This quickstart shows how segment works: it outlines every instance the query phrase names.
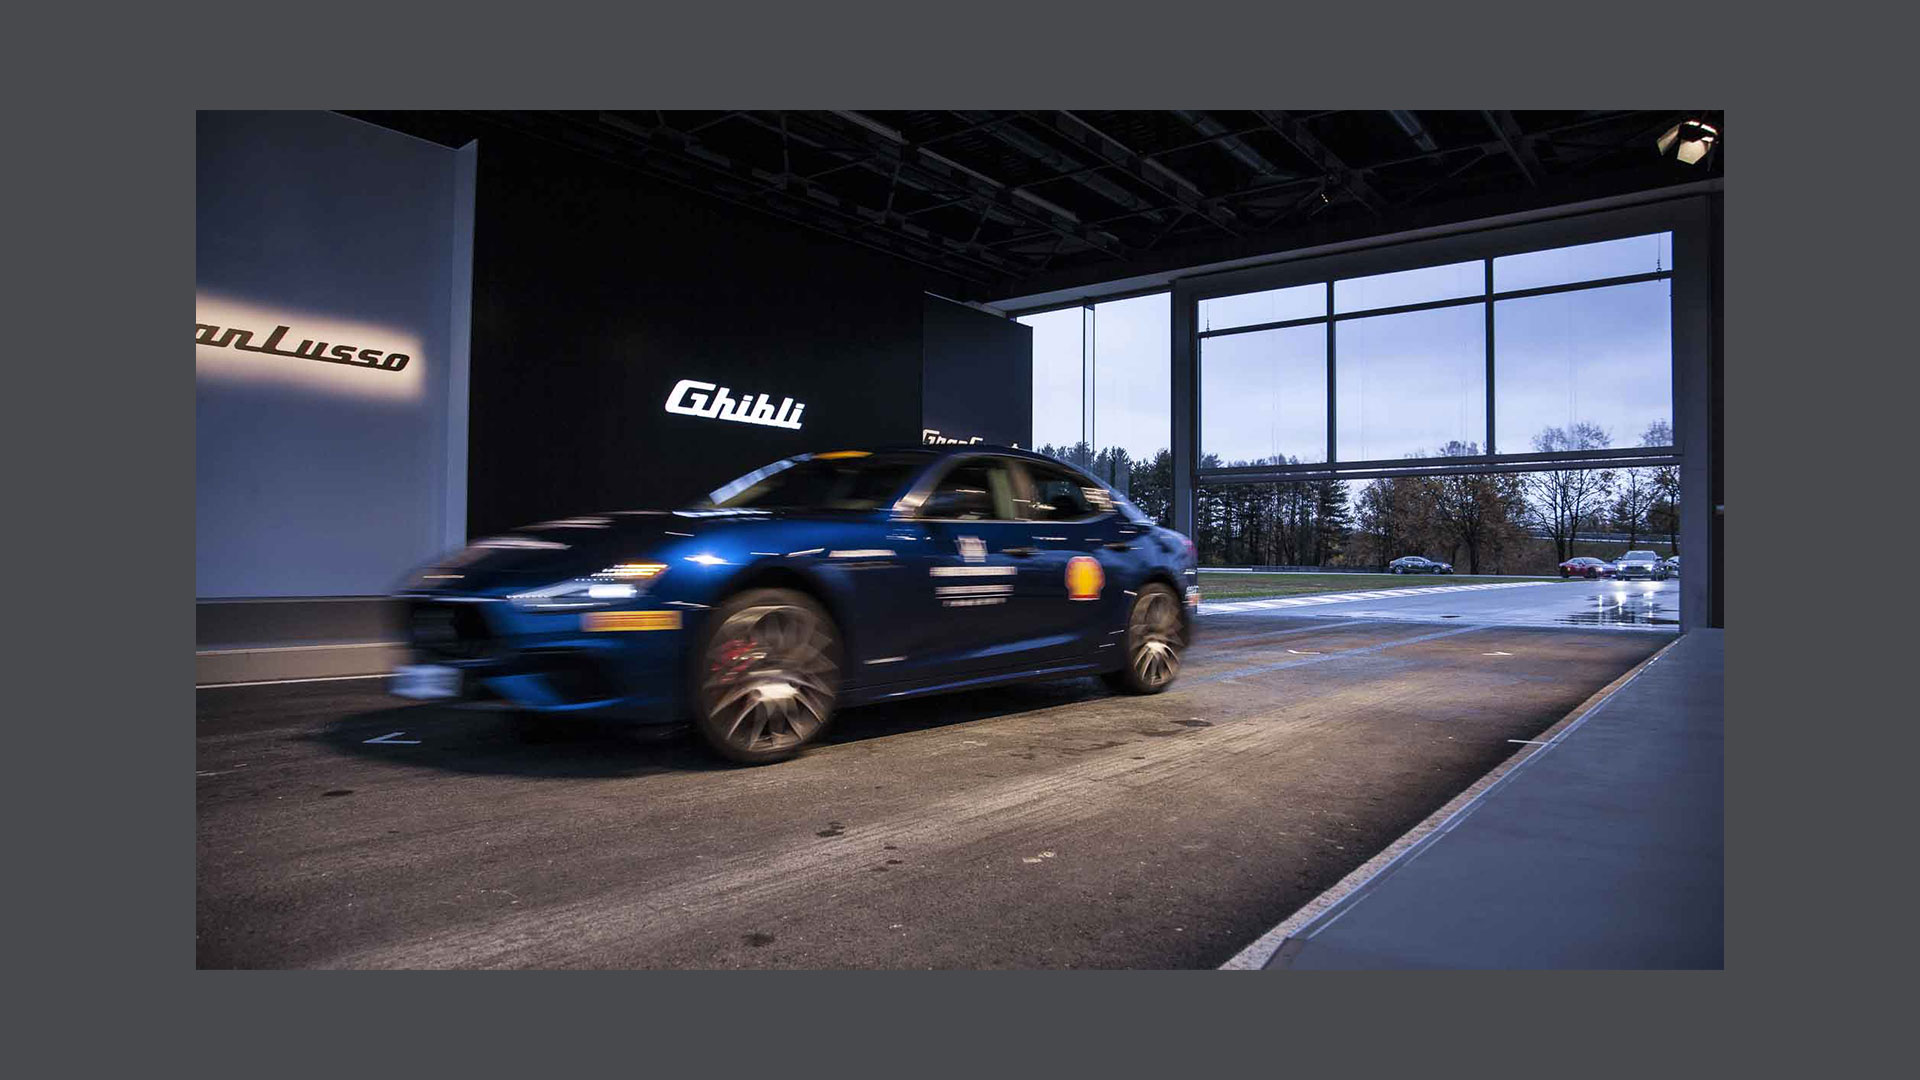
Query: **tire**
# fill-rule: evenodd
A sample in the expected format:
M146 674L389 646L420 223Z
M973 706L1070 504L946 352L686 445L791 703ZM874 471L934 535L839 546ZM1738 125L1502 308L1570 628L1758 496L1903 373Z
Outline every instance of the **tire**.
M1391 567L1390 572L1394 574L1402 574L1406 572L1403 567Z
M512 711L503 715L504 726L513 738L523 743L535 745L548 744L564 740L567 734L566 718L540 714L529 711Z
M1179 600L1173 590L1160 583L1149 583L1140 589L1129 610L1124 662L1120 670L1103 676L1110 686L1129 694L1143 695L1161 693L1177 678L1185 645L1185 636Z
M1585 575L1590 580L1596 579L1600 576L1597 571L1589 568Z
M742 764L767 764L790 759L821 735L834 714L842 659L841 637L828 612L806 594L786 589L754 589L730 598L713 610L694 656L692 695L696 729L715 753Z

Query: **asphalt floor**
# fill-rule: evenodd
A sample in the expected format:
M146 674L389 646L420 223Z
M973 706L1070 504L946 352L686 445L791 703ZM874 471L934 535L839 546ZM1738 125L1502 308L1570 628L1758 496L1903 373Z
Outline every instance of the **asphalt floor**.
M1504 625L1425 610L1394 621L1262 608L1206 615L1176 686L1156 697L1117 696L1093 679L1017 686L844 711L822 744L795 761L758 769L724 765L683 735L645 737L605 724L565 724L549 740L527 743L495 713L399 703L375 679L208 688L198 691L196 958L202 968L1214 968L1371 857L1576 706L1671 639L1669 634L1602 625ZM1449 593L1463 609L1490 593ZM1532 588L1543 603L1569 583Z

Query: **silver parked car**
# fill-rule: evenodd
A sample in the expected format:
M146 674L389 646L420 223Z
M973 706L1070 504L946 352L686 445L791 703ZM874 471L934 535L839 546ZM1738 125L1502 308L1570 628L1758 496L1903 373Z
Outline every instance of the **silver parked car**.
M1628 552L1614 561L1617 579L1626 579L1640 577L1656 580L1667 580L1669 572L1664 562L1655 552L1648 550L1635 550Z

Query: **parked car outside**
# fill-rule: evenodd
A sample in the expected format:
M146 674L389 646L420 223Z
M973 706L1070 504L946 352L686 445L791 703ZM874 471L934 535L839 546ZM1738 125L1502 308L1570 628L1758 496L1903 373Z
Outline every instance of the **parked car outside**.
M1662 559L1652 550L1630 550L1615 561L1616 577L1622 579L1644 578L1663 581L1669 577L1668 571Z
M1571 558L1559 564L1559 571L1562 578L1581 577L1592 579L1615 576L1615 565L1594 557L1581 556Z

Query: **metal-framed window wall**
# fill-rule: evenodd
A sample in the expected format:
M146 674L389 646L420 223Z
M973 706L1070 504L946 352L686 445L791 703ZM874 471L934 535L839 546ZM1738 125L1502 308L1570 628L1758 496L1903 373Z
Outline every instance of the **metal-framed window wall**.
M1713 252L1707 198L1695 196L1411 241L1381 240L1380 245L1177 280L1173 283L1171 341L1175 528L1193 533L1196 489L1201 485L1487 472L1535 471L1581 467L1631 467L1678 464L1682 473L1682 549L1689 552L1689 573L1682 580L1682 625L1706 625L1710 468L1712 455L1711 402ZM1495 440L1495 306L1499 301L1596 289L1656 280L1671 280L1673 446L1542 453L1502 452ZM1337 456L1338 325L1347 320L1480 304L1486 310L1485 453L1476 456L1344 461ZM1311 325L1327 326L1327 462L1201 469L1200 342L1209 338ZM1650 272L1497 293L1492 290L1494 258L1657 233L1672 233L1672 266ZM1335 311L1332 282L1469 261L1484 261L1484 292L1466 297L1343 313ZM1199 330L1198 309L1202 300L1324 283L1328 290L1325 315L1206 331Z

